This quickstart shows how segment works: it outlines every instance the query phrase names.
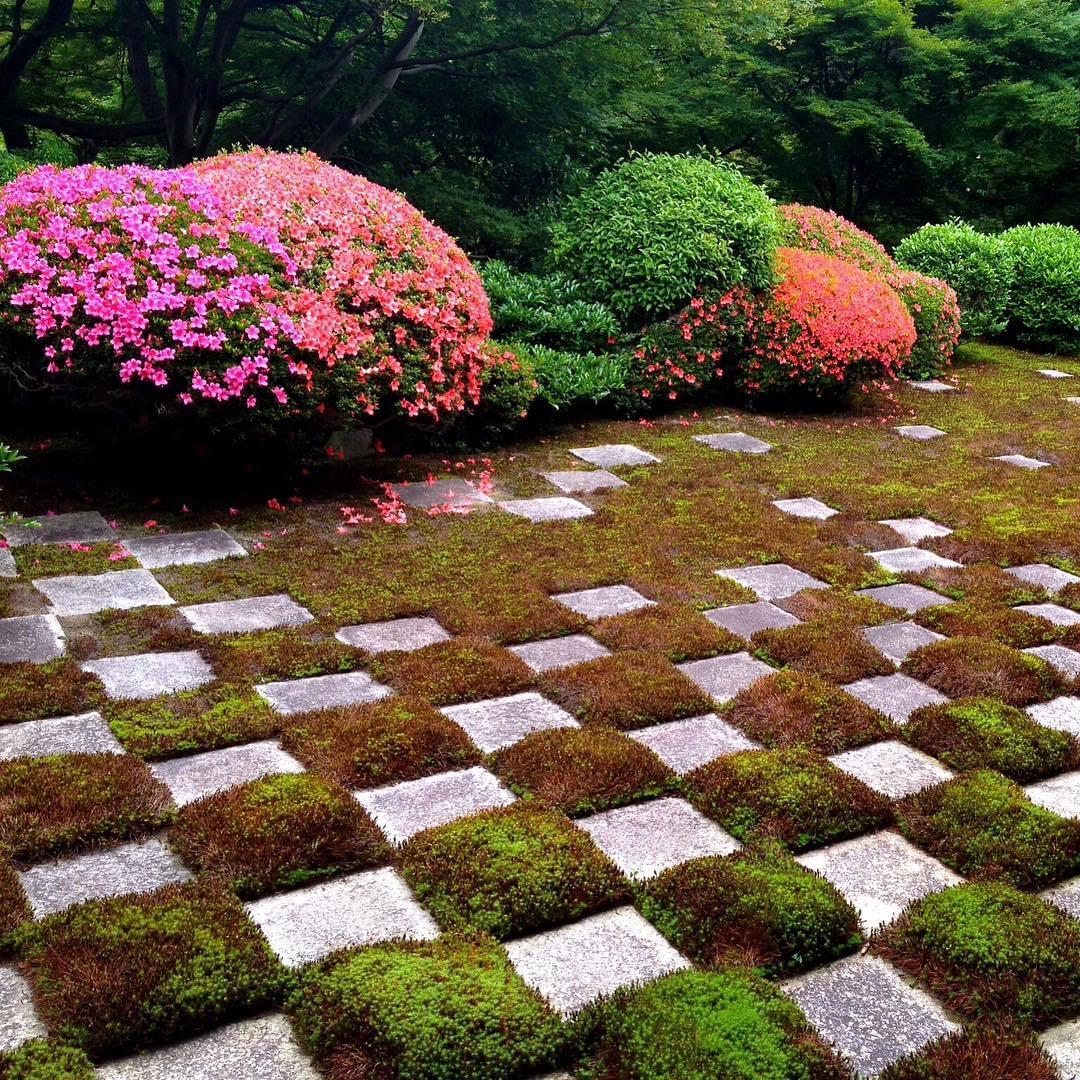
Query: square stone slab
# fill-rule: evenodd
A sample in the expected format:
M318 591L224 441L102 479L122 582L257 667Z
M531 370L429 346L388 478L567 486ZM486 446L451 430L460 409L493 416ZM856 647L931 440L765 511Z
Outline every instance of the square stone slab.
M145 568L150 569L176 565L191 565L207 563L230 557L243 557L247 555L246 550L222 529L172 534L157 534L125 541L125 546Z
M637 466L658 463L661 459L630 444L607 444L597 446L571 449L570 453L583 460L598 467L608 469L623 466Z
M714 712L697 717L670 722L628 732L629 736L650 749L679 775L684 775L718 757L750 749L761 749L760 744L746 737L743 732L721 719Z
M715 450L750 454L755 455L767 453L772 449L772 445L765 441L741 432L716 434L700 435L692 437L697 441Z
M501 509L514 515L525 518L534 523L577 519L593 515L593 510L585 504L576 499L565 497L545 497L531 499L506 501L499 504Z
M858 911L863 928L870 932L895 919L910 905L928 895L961 883L963 879L895 832L879 831L796 856L796 861L830 881Z
M515 796L499 783L495 776L479 765L468 769L443 773L373 789L354 792L354 796L392 842L402 844L421 831L451 822L459 818L485 810L509 805L515 801Z
M379 683L367 672L355 671L267 683L256 686L256 691L276 712L288 715L373 702L391 695L392 689Z
M13 556L6 544L0 547L0 578L14 578L18 576L17 566Z
M446 707L440 710L445 716L460 726L481 751L489 753L513 744L532 732L556 728L579 727L577 721L562 708L535 692L526 692L504 697Z
M1040 657L1062 674L1068 678L1080 678L1080 652L1060 645L1047 645L1023 649L1025 653Z
M1037 617L1042 618L1057 626L1070 626L1080 624L1080 613L1053 603L1017 605L1016 609Z
M933 568L952 568L961 567L961 563L922 549L910 546L906 547L869 552L869 556L885 569L894 573L916 572Z
M709 610L704 613L707 618L717 626L745 639L749 639L760 630L776 628L786 628L799 625L802 621L788 612L767 601L760 601L755 603L733 605Z
M1001 462L1019 468L1026 470L1038 470L1049 466L1050 462L1046 462L1021 454L1011 454L992 457L991 460Z
M905 583L857 590L855 594L865 596L891 607L913 614L925 608L954 603L952 599L921 586Z
M825 520L834 516L840 512L815 498L806 497L800 498L773 500L772 505L783 512L795 517L818 520Z
M129 1057L99 1067L95 1073L100 1080L237 1080L242 1077L258 1077L264 1080L319 1080L319 1075L294 1040L288 1020L279 1013L255 1017L217 1028L206 1034L183 1042Z
M1037 369L1037 373L1044 377L1051 379L1066 379L1074 377L1071 373L1056 369L1051 368L1049 369Z
M541 474L546 480L562 491L570 494L589 493L628 486L626 482L614 474L604 469L580 470L546 472Z
M642 803L621 807L575 820L575 824L590 835L599 848L631 879L644 880L692 859L714 855L729 855L743 846L725 831L681 798L666 797Z
M786 598L806 589L820 590L830 588L827 584L802 571L796 569L785 563L774 563L716 570L716 575L729 579L752 590L761 600L774 601Z
M1055 730L1063 731L1080 739L1080 697L1062 696L1048 702L1031 705L1025 711L1038 723Z
M926 539L942 537L950 535L954 531L923 517L914 517L898 519L882 519L878 523L889 527L906 539L910 544L915 545Z
M566 593L556 594L551 598L591 620L598 620L656 605L655 601L649 600L631 587L624 585L613 585Z
M314 616L285 593L228 601L214 602L180 607L179 611L197 632L208 634L217 633L244 633L283 627L295 627L314 621Z
M538 673L565 667L610 655L610 651L589 635L581 633L519 645L510 646L508 650L520 658L533 670Z
M1041 897L1075 919L1080 919L1080 877L1075 877L1041 893Z
M919 441L928 441L946 435L946 432L938 428L926 425L902 425L894 429L903 437Z
M844 686L845 691L871 707L883 713L897 724L905 724L916 709L925 705L941 704L947 701L947 697L936 690L902 673L886 676L872 676Z
M65 638L64 631L56 616L51 614L24 616L0 619L0 664L25 662L44 663L62 656L65 651Z
M919 989L909 986L897 971L878 957L867 955L854 955L781 984L781 989L797 1002L820 1035L845 1057L860 1076L876 1076L896 1059L919 1050L936 1039L960 1030L933 999Z
M409 617L374 623L362 624L344 627L335 635L338 640L373 654L391 651L412 651L451 639L451 635L432 617Z
M0 760L11 760L17 758L68 754L125 753L100 713L94 711L89 713L0 726Z
M1080 582L1080 576L1065 571L1047 564L1037 563L1008 568L1004 571L1027 583L1043 589L1048 593L1055 594L1067 585Z
M841 769L890 799L899 799L952 778L953 773L932 757L897 740L886 740L833 755L828 760Z
M678 669L718 703L729 701L760 678L773 674L775 669L745 652L741 652L679 664Z
M1080 405L1080 397L1067 397L1065 400L1075 405Z
M626 906L588 917L577 922L506 943L504 947L517 973L562 1015L568 1016L627 985L644 983L690 966L688 961L664 939L662 935L632 907Z
M393 939L430 940L438 936L438 927L424 909L417 903L404 880L390 867L382 867L257 900L245 905L248 914L264 933L274 951L285 965L293 968L316 961L334 951Z
M1054 1063L1063 1080L1080 1080L1080 1019L1074 1019L1049 1029L1038 1036L1039 1043Z
M15 1049L30 1039L45 1038L48 1033L46 1027L38 1018L34 1007L30 984L10 964L2 964L0 968L0 1052L7 1052Z
M1041 806L1063 817L1080 819L1080 771L1071 771L1027 786L1025 790L1031 800Z
M214 680L215 676L210 666L200 654L193 650L101 658L82 664L82 670L98 677L102 682L109 697L115 699L150 699L161 695L193 690Z
M412 483L404 483L392 485L392 491L408 506L419 509L430 509L434 507L446 507L457 511L470 510L478 506L491 504L494 500L471 484L461 479L450 478L431 483L423 481Z
M152 891L163 886L190 880L192 876L163 840L154 838L142 842L130 843L37 865L18 875L36 919L90 900Z
M93 614L107 609L126 610L142 607L172 605L174 600L148 570L131 569L94 575L69 575L33 580L33 585L48 599L54 615L69 616Z
M91 543L116 540L116 533L99 512L88 511L53 515L30 516L39 524L35 527L20 525L10 525L2 533L12 548L30 544L54 544Z
M868 642L886 657L898 665L917 649L925 645L944 640L944 636L910 621L903 621L865 628L861 632Z
M912 388L932 393L938 393L953 392L957 391L957 387L939 380L918 380L908 382Z
M273 740L264 740L155 763L150 768L155 777L166 784L178 805L183 806L196 800L259 778L266 775L305 772L303 766L288 754Z

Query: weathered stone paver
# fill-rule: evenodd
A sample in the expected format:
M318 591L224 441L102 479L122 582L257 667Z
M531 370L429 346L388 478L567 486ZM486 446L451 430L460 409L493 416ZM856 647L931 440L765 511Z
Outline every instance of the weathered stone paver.
M956 392L958 388L951 384L938 380L915 380L908 383L912 388L931 393L941 393Z
M1053 644L1028 648L1022 651L1044 660L1064 676L1070 679L1080 678L1080 652L1064 646Z
M742 432L695 435L694 440L714 450L755 455L768 453L772 448L772 444Z
M746 750L759 749L761 745L748 738L742 731L718 717L714 712L702 716L670 722L628 732L629 736L649 748L677 774L683 775L721 756Z
M1080 397L1074 396L1069 396L1064 399L1074 405L1080 405Z
M14 578L18 576L18 569L13 555L5 541L0 547L0 578Z
M888 606L913 614L926 608L954 603L952 599L924 587L908 583L869 588L855 591L857 595L865 596Z
M180 607L179 611L195 631L206 634L229 633L245 633L282 627L294 627L313 622L314 616L285 593L226 601L219 601Z
M446 707L441 710L443 714L463 728L473 742L486 754L513 744L532 732L557 728L579 726L573 717L559 706L535 692L525 692L500 698Z
M1045 378L1054 379L1068 379L1074 377L1071 373L1063 371L1059 369L1049 368L1037 369L1037 373Z
M155 763L150 767L153 774L168 787L178 805L182 806L207 796L267 775L304 772L303 766L283 750L275 740L264 740Z
M83 670L97 676L103 683L108 696L115 699L149 699L162 695L192 690L215 680L214 672L204 658L193 650L102 658L83 663Z
M1016 610L1044 619L1057 626L1071 626L1080 624L1080 612L1051 603L1017 605Z
M940 640L944 640L944 636L910 621L902 621L864 628L862 632L864 637L885 656L898 665L917 649Z
M1079 576L1044 563L1037 563L1007 568L1006 572L1027 583L1043 589L1050 594L1055 594L1067 585L1074 584L1080 581Z
M142 569L130 569L94 575L68 575L34 580L33 584L49 601L53 614L60 616L73 616L93 614L107 609L126 610L142 607L172 605L174 600L149 571Z
M65 636L63 628L55 615L31 615L0 619L0 664L25 662L44 663L62 656L65 651Z
M1046 890L1041 894L1044 899L1075 919L1080 919L1080 875Z
M752 590L761 600L772 601L784 599L806 589L827 589L829 585L783 562L732 568L719 569L715 571L717 575L731 580Z
M28 982L10 964L1 964L0 969L0 1052L7 1052L15 1049L30 1039L43 1038L47 1035L47 1029L38 1017L34 1008L31 988Z
M1080 819L1080 771L1072 771L1055 776L1027 786L1025 790L1031 800L1041 806L1063 817Z
M575 634L562 637L538 641L509 647L509 651L515 654L531 668L538 673L572 665L610 655L610 651L589 635Z
M774 669L767 664L751 656L746 651L677 665L679 670L716 701L721 704L731 699L758 680L773 673Z
M370 703L391 695L393 691L365 672L355 671L266 683L256 686L256 691L277 712L288 715Z
M599 467L607 469L623 466L635 466L659 463L660 458L631 444L606 444L596 446L570 449L570 453L582 460Z
M1080 739L1080 697L1065 695L1047 702L1034 704L1028 707L1026 711L1036 722L1053 729L1066 732Z
M828 758L834 765L891 799L898 799L952 778L952 772L932 757L897 740L886 740L839 753Z
M761 601L753 603L727 606L706 611L705 616L716 625L747 640L761 630L774 628L781 629L799 625L801 620L783 609L767 601Z
M429 509L441 507L457 511L470 510L480 506L492 504L494 500L471 483L460 479L444 479L431 483L424 481L392 485L392 491L405 505L418 509Z
M547 481L567 494L585 494L628 486L626 481L604 469L595 470L579 470L546 472L541 474Z
M341 628L335 636L344 643L374 654L392 651L413 651L430 645L449 640L452 636L432 617L407 617L375 623L361 624Z
M94 711L82 714L31 721L0 726L0 760L10 760L16 758L68 754L124 753L123 749L100 713Z
M910 544L915 545L927 539L944 537L950 535L953 530L923 517L912 517L895 519L882 519L878 523L889 527L906 539Z
M1038 1038L1042 1048L1050 1057L1063 1080L1080 1080L1080 1019L1073 1019L1053 1027L1040 1034Z
M29 515L31 521L37 522L35 526L12 524L2 531L10 547L17 547L29 544L51 544L92 543L109 541L117 539L116 533L102 515L95 510L51 515Z
M590 507L576 499L565 497L543 497L531 499L505 501L498 504L500 509L535 523L578 519L590 516L594 513Z
M124 541L125 546L145 568L152 569L176 565L196 565L233 557L242 557L247 555L246 549L222 529L211 529L200 531L171 534L158 534Z
M839 511L813 497L804 497L788 499L774 500L772 505L782 512L796 517L815 520L826 520L838 514Z
M960 568L960 563L921 548L909 546L869 552L869 556L885 569L893 573L910 573L935 568Z
M632 588L625 585L613 585L553 595L553 599L567 607L591 620L597 620L631 612L646 607L655 605L655 601L648 599Z
M902 673L886 676L872 676L847 685L843 689L871 707L883 713L899 725L905 723L916 709L925 705L941 704L948 700L944 694Z
M993 456L990 460L1000 462L1021 469L1034 471L1049 467L1050 463L1022 454L1010 454L1006 455Z
M918 441L928 441L947 435L945 431L929 425L901 425L894 429L903 437Z

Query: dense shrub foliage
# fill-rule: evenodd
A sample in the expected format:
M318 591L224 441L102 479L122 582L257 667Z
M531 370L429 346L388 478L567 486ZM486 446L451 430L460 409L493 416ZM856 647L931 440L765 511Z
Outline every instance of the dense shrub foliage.
M832 256L868 272L887 276L895 270L895 263L884 247L870 234L835 212L801 204L785 204L777 207L780 229L780 242L783 246Z
M945 281L917 272L897 269L888 276L888 283L899 295L915 325L916 339L903 370L904 376L915 379L926 379L940 374L949 364L961 334L961 312L954 289Z
M1021 345L1070 353L1080 352L1080 230L1071 227L1047 224L1022 226L1005 231L1001 237L1010 258L1013 282L1010 304L1009 335Z

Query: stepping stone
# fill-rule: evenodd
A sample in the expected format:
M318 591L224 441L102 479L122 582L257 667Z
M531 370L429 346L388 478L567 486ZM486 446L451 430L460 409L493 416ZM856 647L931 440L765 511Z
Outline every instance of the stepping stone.
M598 620L656 605L655 601L649 600L631 587L624 585L613 585L566 593L556 594L551 598L591 620Z
M392 651L412 651L434 644L449 640L452 636L432 617L410 617L380 622L347 626L338 631L336 638L346 644L374 654Z
M141 607L170 605L174 603L172 598L148 570L132 569L93 575L68 575L35 580L31 583L48 599L54 615L69 616L94 614L107 609L128 610Z
M1075 405L1080 405L1080 397L1067 397L1065 400Z
M1065 379L1072 378L1073 374L1057 369L1037 369L1037 373L1044 377L1051 379Z
M214 602L180 607L179 611L195 631L206 634L227 633L245 633L282 627L296 627L313 621L315 617L286 594L271 595L228 601Z
M517 973L554 1008L564 1016L569 1016L601 998L607 997L623 986L643 983L689 967L689 962L649 923L632 907L626 906L588 917L577 922L506 943L504 947Z
M222 529L211 530L172 534L158 534L125 541L125 546L145 568L152 569L176 565L191 565L207 563L230 557L244 557L248 552Z
M865 596L885 605L913 614L926 608L954 603L952 599L921 586L905 583L857 590L856 595Z
M721 719L714 712L697 717L670 722L628 732L629 736L650 749L677 774L684 775L721 756L751 749L761 749L760 744L748 738L738 729Z
M0 578L14 578L18 576L17 566L13 555L6 545L0 547Z
M183 806L212 794L240 785L267 775L301 773L305 771L302 765L283 750L275 740L264 740L155 763L150 768L155 777L168 787L178 805Z
M1019 468L1026 470L1038 470L1049 466L1049 463L1020 454L1011 454L1007 455L995 456L989 460L998 461Z
M578 727L577 721L562 708L535 692L526 692L504 697L447 707L440 710L448 719L459 725L482 752L489 753L513 744L532 732L557 728Z
M592 509L578 500L566 497L547 497L530 499L506 501L499 504L500 509L535 523L583 518L594 514Z
M51 614L15 617L0 619L0 664L26 662L43 664L65 654L65 638L64 631L56 616Z
M716 574L751 589L761 600L774 601L787 598L806 589L814 589L821 590L829 588L827 584L802 571L796 569L785 563L770 563L772 564L755 565L717 570Z
M903 547L867 553L884 569L894 573L916 572L934 568L958 568L963 564L917 547Z
M438 926L414 898L404 880L390 867L382 867L257 900L245 905L248 914L266 936L273 950L287 967L294 968L316 961L335 951L394 939L431 940L439 935Z
M745 652L741 652L679 664L678 669L714 700L721 704L730 700L758 680L774 673L775 669Z
M260 1077L264 1080L319 1080L319 1075L294 1039L289 1021L280 1014L270 1014L236 1022L184 1042L128 1057L97 1068L96 1075L100 1080L177 1080L180 1076L192 1080L236 1080L240 1077Z
M56 861L43 863L19 874L20 881L36 919L90 900L150 892L166 885L190 880L192 875L162 839L153 838L140 843L129 843L99 851L92 851Z
M356 671L266 683L256 686L256 691L278 713L290 715L374 702L393 694L391 688L377 682L366 672Z
M828 760L841 769L890 799L899 799L953 778L953 773L932 757L897 740L886 740L830 756Z
M104 685L109 698L142 700L195 689L215 680L214 672L202 656L194 650L102 658L84 663L81 670L99 677Z
M792 499L774 500L772 505L783 512L795 517L818 520L826 520L838 514L839 512L815 498L796 498Z
M1075 877L1046 891L1041 894L1042 898L1075 919L1080 919L1080 877Z
M659 463L661 459L630 444L607 444L597 446L571 449L570 453L583 460L598 467L608 469L621 466L635 466Z
M727 606L706 611L704 616L717 626L747 640L760 631L766 629L782 629L798 625L802 621L788 612L767 601Z
M442 507L457 511L470 510L478 506L494 503L493 499L466 481L459 479L445 479L432 483L423 482L394 484L390 490L408 506L419 509L427 509Z
M117 534L99 512L76 512L43 516L32 518L39 523L34 527L26 525L9 525L2 532L11 548L32 544L55 544L92 543L117 540Z
M1037 1037L1042 1048L1052 1060L1063 1080L1078 1080L1080 1076L1080 1019L1065 1022L1047 1030Z
M915 389L932 393L937 393L956 392L958 388L950 384L937 380L919 380L915 381L909 381L908 385Z
M518 656L534 671L539 673L572 665L610 655L610 651L590 636L583 634L576 634L567 636L539 641L509 647L509 651Z
M1045 726L1080 738L1080 697L1062 696L1048 702L1031 705L1025 710L1032 719Z
M402 844L421 831L441 825L480 811L510 805L516 799L491 773L478 765L468 769L443 773L373 789L354 792L354 796L393 843Z
M770 443L741 432L701 435L693 436L694 440L716 450L757 455L769 452L773 447Z
M1019 605L1014 609L1046 620L1057 626L1070 626L1080 624L1080 613L1053 603Z
M913 652L917 649L934 642L944 640L944 636L910 621L903 621L863 629L862 633L865 639L888 659L899 665Z
M946 432L938 428L926 425L902 425L894 429L903 437L919 441L928 441L939 437L946 436Z
M932 521L924 517L880 520L878 523L889 527L902 536L911 544L915 545L926 539L944 537L952 534L953 530Z
M1027 583L1043 589L1050 594L1055 594L1067 585L1074 584L1080 582L1080 576L1070 573L1048 564L1038 563L1006 568L1005 572Z
M889 717L893 722L901 725L906 723L916 709L925 705L943 704L948 701L947 697L936 690L902 673L897 673L886 676L871 676L844 686L843 690Z
M30 984L9 964L0 965L0 1052L12 1051L30 1039L45 1038L48 1033L46 1027L39 1019L34 1008Z
M869 932L894 920L910 905L928 895L962 883L962 878L895 832L880 831L796 856L796 861L829 880L858 911L863 928Z
M1080 771L1071 771L1027 786L1025 790L1029 798L1037 804L1063 817L1080 819Z
M597 845L625 875L634 880L644 880L692 859L715 855L730 855L743 845L681 798L668 797L618 808L576 820L575 824L590 835Z
M123 754L124 750L99 712L90 712L82 714L0 726L0 760L10 760L18 758L70 754Z
M854 955L780 984L780 988L798 1004L821 1036L843 1056L859 1076L876 1076L898 1058L917 1051L936 1039L961 1030L929 995L909 985L895 969L876 956Z
M596 470L582 470L546 472L541 474L546 480L562 491L570 494L589 493L628 486L626 482L611 472L601 469Z
M1064 676L1071 679L1080 678L1080 652L1060 645L1047 645L1023 649L1025 653L1042 658Z

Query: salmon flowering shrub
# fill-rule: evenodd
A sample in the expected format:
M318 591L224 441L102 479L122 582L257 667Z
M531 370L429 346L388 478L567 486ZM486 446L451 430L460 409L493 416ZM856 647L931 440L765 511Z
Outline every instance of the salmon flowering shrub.
M883 245L870 234L835 212L801 204L785 204L777 207L781 245L831 256L852 264L867 272L888 275L896 269L896 264Z
M945 281L919 272L897 269L888 276L888 283L902 299L916 327L917 339L903 373L906 378L926 379L940 374L950 364L961 335L961 311L955 290Z

